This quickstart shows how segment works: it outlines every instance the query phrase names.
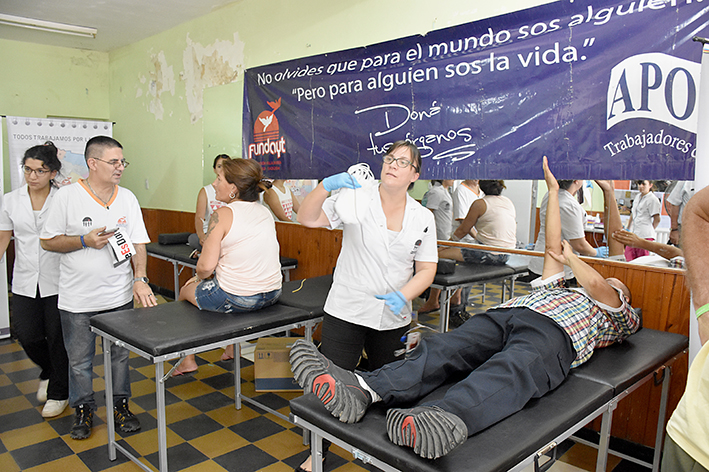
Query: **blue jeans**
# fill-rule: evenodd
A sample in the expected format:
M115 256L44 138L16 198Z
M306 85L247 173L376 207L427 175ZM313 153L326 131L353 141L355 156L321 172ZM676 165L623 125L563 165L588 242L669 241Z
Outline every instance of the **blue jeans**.
M254 311L275 304L282 293L280 289L248 296L233 295L225 291L220 287L216 277L213 278L206 280L202 280L197 286L195 290L195 296L198 308L204 310L225 313L240 313Z
M98 312L76 313L60 310L63 335L69 362L69 404L72 409L82 404L90 406L92 410L96 410L93 387L93 359L95 355L95 340L96 336L90 329L90 320L94 315L133 308L133 300L125 305L113 309ZM129 350L112 344L111 349L111 364L113 385L114 403L129 398L131 393L128 362Z

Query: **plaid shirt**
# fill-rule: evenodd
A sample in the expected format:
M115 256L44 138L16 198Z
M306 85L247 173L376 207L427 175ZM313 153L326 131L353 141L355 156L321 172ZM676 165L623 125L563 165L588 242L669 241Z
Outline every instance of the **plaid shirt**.
M596 347L605 347L617 341L621 341L638 330L640 326L640 319L630 306L623 293L617 288L622 305L620 308L614 308L594 300L582 289L568 289L563 286L563 272L544 280L538 279L532 282L532 292L528 295L514 298L491 309L519 307L526 307L555 321L570 337L577 355L571 367L577 367L588 360Z

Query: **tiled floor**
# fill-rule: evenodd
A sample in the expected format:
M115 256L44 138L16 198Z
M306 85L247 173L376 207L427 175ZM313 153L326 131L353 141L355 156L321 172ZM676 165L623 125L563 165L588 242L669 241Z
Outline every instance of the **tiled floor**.
M231 363L220 361L221 350L207 352L197 356L200 367L197 373L168 380L166 387L168 456L171 471L250 471L291 472L309 453L303 443L300 429L273 415L246 404L236 411L233 401L234 389ZM108 461L102 356L98 345L94 366L94 387L99 408L91 437L83 441L71 440L68 434L74 414L68 409L59 417L47 420L40 417L41 407L35 398L39 371L14 340L0 341L0 472L27 471L81 471L137 471L142 470L119 453L115 462ZM119 442L143 461L157 468L157 439L155 397L154 366L144 359L131 354L131 409L140 419L142 428L139 432L123 435ZM245 359L242 365L242 388L245 395L255 397L263 403L285 415L289 413L288 401L301 393L255 393L253 381L253 365ZM594 470L595 452L576 444L550 470L558 472ZM367 470L344 450L333 446L325 467L327 471L352 472ZM487 306L499 301L499 287L488 286ZM469 308L471 313L485 310L483 306L479 304ZM524 293L529 285L517 284L517 293ZM437 326L435 314L427 320ZM607 470L613 470L617 460Z

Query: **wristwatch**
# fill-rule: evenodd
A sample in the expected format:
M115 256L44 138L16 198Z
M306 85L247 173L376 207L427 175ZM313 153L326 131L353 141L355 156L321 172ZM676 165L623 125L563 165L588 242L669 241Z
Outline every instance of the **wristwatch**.
M148 277L135 277L134 279L134 283L139 281L143 282L147 284L149 283L149 281Z

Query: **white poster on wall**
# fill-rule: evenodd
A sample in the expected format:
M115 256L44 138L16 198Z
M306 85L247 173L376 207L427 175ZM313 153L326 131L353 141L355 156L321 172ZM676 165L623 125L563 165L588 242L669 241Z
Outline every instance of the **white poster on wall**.
M4 287L0 292L0 339L8 338L10 335L10 325L8 299L9 286L7 282L6 259L5 255L3 253L0 262L0 287ZM0 146L0 199L4 194L3 173L4 165L3 146ZM0 126L0 144L2 141L2 126Z
M30 147L52 141L59 151L59 158L62 162L61 172L55 180L59 186L75 182L79 179L87 177L88 171L84 158L85 143L91 138L98 135L112 136L112 122L68 119L16 117L9 115L6 119L8 134L9 155L12 191L24 184L24 175L21 170L21 164L24 153Z

